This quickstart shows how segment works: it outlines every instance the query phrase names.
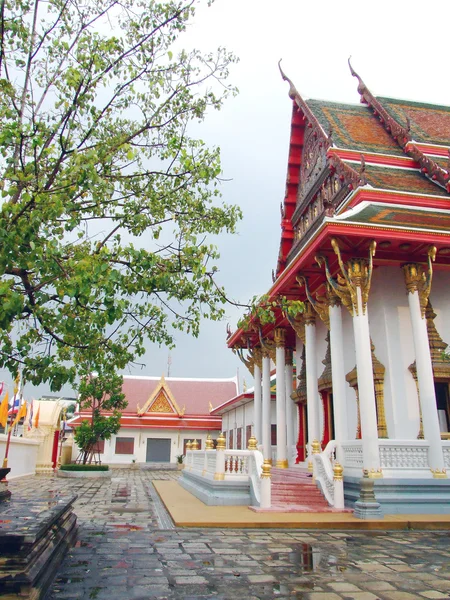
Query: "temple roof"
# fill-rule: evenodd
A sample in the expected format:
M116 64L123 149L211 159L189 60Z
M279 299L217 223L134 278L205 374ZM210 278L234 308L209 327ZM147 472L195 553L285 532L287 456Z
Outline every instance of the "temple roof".
M226 379L198 379L165 377L163 389L169 392L169 398L173 398L183 415L209 415L211 406L214 408L236 395L238 391L236 378ZM148 401L155 393L161 382L161 377L146 377L124 376L123 389L128 405L124 413L136 413L138 408L143 409Z
M315 100L306 100L307 104L324 130L330 132L333 144L341 148L395 155L403 155L403 151L387 132L379 121L373 117L373 113L367 106Z
M442 188L434 184L422 175L419 169L405 169L394 167L385 167L366 164L365 170L365 174L368 184L378 189L394 190L398 191L438 196L449 197L448 193Z
M403 126L409 126L412 139L417 142L448 146L450 138L450 107L446 106L434 105L392 98L376 97L379 102L394 119Z
M380 227L399 228L405 228L418 230L437 231L444 231L448 232L450 229L450 212L446 210L441 210L435 209L404 207L394 204L370 202L362 202L352 209L343 213L342 215L334 217L333 220L357 224L362 224Z

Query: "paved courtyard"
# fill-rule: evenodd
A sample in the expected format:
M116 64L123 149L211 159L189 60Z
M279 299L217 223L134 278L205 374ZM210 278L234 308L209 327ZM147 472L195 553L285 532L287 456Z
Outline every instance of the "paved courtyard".
M176 479L178 472L115 470L112 479L62 479L50 476L24 478L10 483L9 488L16 497L33 497L45 491L78 493L75 509L79 525L78 541L68 554L49 593L47 600L78 599L142 600L152 598L188 600L212 598L221 599L260 600L298 598L309 600L377 600L450 599L450 532L337 532L260 529L244 530L186 529L176 528L161 503L151 481L157 479Z

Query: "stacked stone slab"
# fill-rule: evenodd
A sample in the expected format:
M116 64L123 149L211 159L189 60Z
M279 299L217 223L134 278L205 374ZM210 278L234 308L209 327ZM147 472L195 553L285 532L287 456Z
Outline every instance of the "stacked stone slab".
M27 598L31 600L37 600L44 597L47 590L55 575L58 568L68 549L73 543L76 536L76 515L71 511L76 495L64 497L49 493L31 500L15 497L8 501L0 503L0 596L5 600L20 598Z

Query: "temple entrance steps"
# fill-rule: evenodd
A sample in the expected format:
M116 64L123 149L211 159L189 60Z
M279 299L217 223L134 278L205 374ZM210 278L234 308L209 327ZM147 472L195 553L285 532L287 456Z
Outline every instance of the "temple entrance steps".
M281 512L353 512L348 509L341 511L330 506L317 486L310 473L305 469L294 467L288 469L272 468L271 472L272 476L271 497L271 508L266 510Z

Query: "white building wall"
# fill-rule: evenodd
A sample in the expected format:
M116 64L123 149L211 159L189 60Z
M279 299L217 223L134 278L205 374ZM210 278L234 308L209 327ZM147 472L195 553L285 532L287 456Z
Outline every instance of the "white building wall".
M353 319L348 310L342 306L341 309L343 329L344 363L344 371L346 376L355 367L356 361L354 340L353 327ZM348 434L349 440L355 439L357 426L357 407L355 391L346 383L347 416L348 420Z
M8 466L11 470L7 477L8 480L27 475L34 475L36 471L36 465L39 445L39 441L34 439L26 439L22 437L11 436L8 457ZM0 456L3 458L5 454L8 435L0 434Z
M122 427L117 435L113 435L110 440L105 441L104 449L104 453L100 455L102 463L107 464L129 465L134 461L137 463L146 463L147 439L171 439L170 463L177 462L176 456L183 454L184 442L186 440L192 441L195 439L201 442L201 448L204 449L206 443L207 435L210 434L213 439L217 438L220 432L215 430L208 431L192 430L172 430L166 429L156 430L144 429L140 431L136 429ZM134 454L115 454L116 437L123 438L134 438ZM79 452L78 447L75 446L72 457L77 456Z

